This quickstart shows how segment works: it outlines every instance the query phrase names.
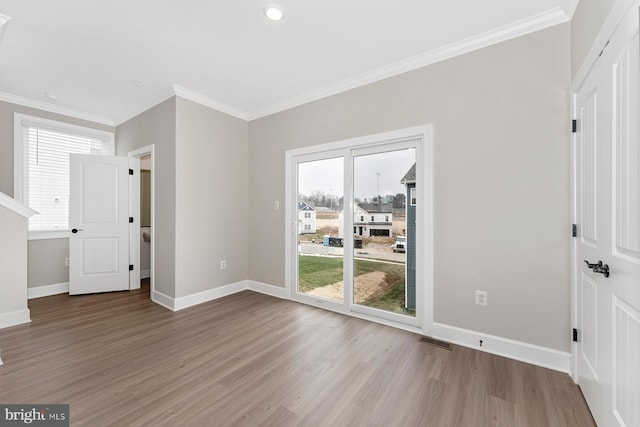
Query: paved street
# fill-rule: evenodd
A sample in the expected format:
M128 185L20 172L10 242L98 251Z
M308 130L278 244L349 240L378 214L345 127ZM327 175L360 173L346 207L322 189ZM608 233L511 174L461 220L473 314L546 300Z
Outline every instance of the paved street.
M372 259L392 262L405 263L405 253L394 253L391 249L385 250L378 248L365 247L354 250L357 259ZM301 243L299 246L299 253L305 255L320 255L343 256L343 248L339 247L330 247L312 243Z

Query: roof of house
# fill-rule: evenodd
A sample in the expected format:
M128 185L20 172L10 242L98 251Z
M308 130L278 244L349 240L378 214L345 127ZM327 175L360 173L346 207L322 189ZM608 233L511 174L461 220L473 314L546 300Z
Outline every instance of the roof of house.
M411 183L415 183L416 181L416 163L414 163L401 180L401 183L404 184Z
M314 211L317 210L304 202L298 202L298 210L305 211Z
M381 203L383 204L375 203L359 203L358 206L367 213L392 213L392 203Z

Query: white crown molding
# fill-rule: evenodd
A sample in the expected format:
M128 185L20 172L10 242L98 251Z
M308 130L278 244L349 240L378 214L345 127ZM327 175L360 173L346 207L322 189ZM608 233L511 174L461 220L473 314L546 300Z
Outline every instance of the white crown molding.
M413 57L408 58L386 66L359 75L308 93L294 97L260 111L256 111L248 113L248 119L253 120L270 115L314 101L353 89L448 59L540 30L569 21L570 17L562 8L558 7L543 13L532 16L492 30ZM577 0L563 0L568 4Z
M564 12L569 19L572 19L578 4L578 0L561 0L560 3L561 3L560 7Z
M38 213L32 209L16 200L0 192L0 205L28 219L32 216Z
M2 92L0 92L0 101L2 101L27 107L75 118L109 126L115 126L114 121L110 118L80 111L73 109L56 105L49 103L21 96Z
M561 0L561 6L542 13L451 44L344 80L272 105L261 110L246 111L215 100L202 94L175 84L168 90L163 90L137 107L127 110L113 118L96 115L17 95L0 92L0 101L7 102L110 126L117 126L142 113L173 96L177 96L244 120L249 121L257 119L324 98L439 62L511 39L569 21L574 13L578 0ZM0 32L3 27L2 19L10 20L10 18L0 14Z
M113 121L115 126L118 126L128 121L144 112L174 96L175 95L174 91L170 87L170 89L161 91L157 93L153 96L141 104L135 107L128 109L114 117Z
M6 27L6 25L11 19L10 17L2 14L0 14L0 45L1 45L4 33L4 31Z
M250 116L246 112L210 98L197 92L190 90L174 84L173 87L175 95L210 108L230 115L243 120L248 121Z

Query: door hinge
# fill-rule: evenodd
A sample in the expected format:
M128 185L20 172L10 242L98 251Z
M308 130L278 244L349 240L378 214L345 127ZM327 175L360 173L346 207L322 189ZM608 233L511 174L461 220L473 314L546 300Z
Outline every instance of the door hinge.
M603 54L608 45L609 45L610 41L611 40L608 40L602 49L598 56L599 59Z
M134 222L134 218L133 217L129 217L129 223L133 223Z
M577 231L577 224L572 224L572 237L577 237L578 232Z
M577 119L573 119L572 122L572 133L576 133L577 131Z
M134 265L129 265L129 271L133 271L134 269Z
M574 342L578 342L578 330L575 328L573 328L572 331L572 341Z
M129 169L129 175L134 175L134 170L133 169Z

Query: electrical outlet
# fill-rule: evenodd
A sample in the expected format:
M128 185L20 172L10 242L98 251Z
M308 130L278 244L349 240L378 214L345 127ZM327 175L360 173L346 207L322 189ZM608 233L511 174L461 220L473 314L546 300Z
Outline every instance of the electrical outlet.
M220 263L220 268L221 270L225 270L227 267L227 261L225 260L221 260Z
M480 305L487 306L488 302L488 293L489 292L485 291L476 290L475 293L475 303L476 305Z
M67 257L65 259L65 267L69 267L70 265L70 259L71 258Z

